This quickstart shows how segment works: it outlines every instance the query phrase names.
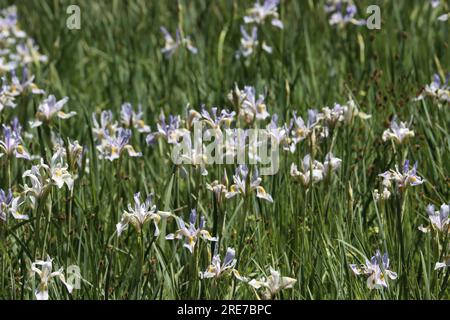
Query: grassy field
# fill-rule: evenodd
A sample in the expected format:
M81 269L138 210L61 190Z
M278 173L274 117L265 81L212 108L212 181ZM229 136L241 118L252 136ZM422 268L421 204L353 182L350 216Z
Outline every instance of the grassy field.
M367 19L366 7L375 3L381 10L381 29L373 30L351 23L340 26L330 25L323 1L282 1L276 8L284 28L271 24L272 16L257 27L260 40L249 57L235 57L241 42L241 24L250 34L251 24L243 23L255 1L214 1L82 0L10 1L0 0L1 8L16 4L19 26L32 38L49 60L26 65L44 94L32 94L28 89L15 98L16 108L0 108L0 121L7 127L16 116L23 127L23 146L32 157L28 160L1 151L0 188L6 193L10 189L20 205L17 211L0 196L0 212L6 215L0 222L0 299L35 299L48 288L34 270L49 267L31 263L51 257L54 271L64 267L65 281L79 279L70 272L72 266L79 266L80 285L70 293L57 273L48 283L49 299L450 299L450 224L442 214L441 229L431 221L426 207L432 203L437 211L450 201L450 136L449 87L442 86L440 98L431 96L415 101L436 73L444 80L450 70L450 23L437 18L450 10L450 2L443 1L434 9L428 1L357 1L357 19ZM207 165L207 176L197 166L175 165L169 155L176 144L160 134L148 145L148 132L140 124L121 123L121 106L128 101L136 112L141 104L144 121L154 133L161 114L180 115L180 129L190 129L190 120L208 122L187 109L201 111L202 105L236 112L230 127L265 128L271 117L244 122L240 116L245 106L229 99L229 91L251 85L258 95L263 93L268 114L277 114L279 128L286 123L285 137L280 140L280 168L276 174L263 176L261 184L274 201L266 201L260 189L251 190L251 178L259 165L249 164L246 192L229 198L237 164ZM208 232L220 241L198 239L191 254L188 239L165 239L180 228L180 218L188 224L191 209L197 210L197 226L204 215ZM138 191L142 201L153 192L156 209L139 208L152 214L143 226L138 223L118 234L117 225ZM294 163L300 172L306 154L323 164L329 151L342 161L315 183L306 184L290 167ZM42 102L52 93L57 99L69 98L62 111L77 113L69 119L54 118L38 126L31 125ZM120 127L131 126L130 146L142 156L132 157L124 150L113 162L101 155L119 153L105 136L124 133L112 125L115 120ZM198 274L208 269L215 249L223 261L228 248L233 248L237 258L221 276L203 279ZM197 53L188 50L186 41L168 58L160 51L165 45L161 25L174 37L177 27L183 39L188 36ZM35 180L23 173L42 162L51 165L52 155L60 153L52 171L43 173L41 195L29 190ZM319 110L318 122L302 131L288 130L294 111L306 121L309 109ZM348 113L335 120L328 118L325 107L337 104L356 107L371 118ZM405 122L414 135L405 129L407 140L398 143L383 134L394 121ZM76 3L81 11L81 29L71 31L66 25L66 7ZM103 130L97 131L92 116L106 110L111 110L114 118ZM377 257L361 271L358 267L378 251L389 253L390 265L383 265ZM407 158L411 165L417 162L417 172L401 172ZM375 188L382 192L385 185L391 197L378 200ZM207 188L217 179L224 189L214 193ZM378 175L397 167L399 171L384 179ZM299 137L295 150L282 148ZM277 273L269 275L271 267L284 277L276 284ZM368 288L367 279L377 281L377 288ZM12 213L27 215L29 219L15 219ZM313 169L304 168L303 176L314 174ZM83 152L69 144L76 140ZM448 265L435 270L436 262ZM156 222L161 233L154 237ZM272 47L271 54L264 50L265 45ZM0 36L1 49L7 41ZM0 70L9 79L9 72Z

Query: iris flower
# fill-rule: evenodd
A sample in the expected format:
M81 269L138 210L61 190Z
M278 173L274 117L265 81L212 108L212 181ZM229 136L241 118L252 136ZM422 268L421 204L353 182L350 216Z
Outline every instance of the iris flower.
M450 267L450 256L446 256L442 262L437 262L435 265L435 270L437 270L443 268Z
M16 45L16 52L10 55L11 59L15 61L21 65L25 65L37 63L45 63L48 61L48 57L44 55L40 54L39 49L34 40L29 38L24 42Z
M141 119L143 118L143 114L141 105L139 105L138 112L136 113L133 109L130 103L124 103L121 107L121 120L123 125L127 127L132 127L136 128L139 132L144 133L148 133L151 131L149 126L145 124L145 122Z
M293 287L297 281L296 279L288 277L282 277L279 272L270 267L270 275L267 279L263 277L259 280L253 279L247 283L255 289L263 289L262 298L266 300L274 299L281 290L294 288Z
M249 188L247 188L247 182L249 171L247 166L243 165L239 165L233 177L234 184L231 186L229 191L224 195L227 199L231 198L239 194L244 196L248 194L246 193L256 191L256 196L261 199L265 200L269 202L273 202L271 195L266 192L264 188L260 185L262 181L261 177L259 175L257 168L254 169L251 179L249 182Z
M250 35L242 25L240 29L242 37L241 37L239 50L236 53L236 58L240 58L241 56L246 57L251 55L256 52L259 46L258 34L258 30L256 26L252 26L251 33ZM268 46L263 40L262 45L262 49L268 53L271 54L273 50L270 46Z
M400 122L400 124L397 123L396 117L394 117L391 122L390 127L389 129L385 130L382 137L383 141L392 140L397 144L402 144L408 140L409 138L414 137L414 131L410 130L408 125L404 122Z
M134 195L134 207L130 204L128 204L128 211L124 211L121 221L116 225L117 233L119 237L123 231L127 229L130 222L135 228L138 233L142 233L141 232L144 226L148 221L153 221L155 227L154 236L158 236L160 232L158 226L159 223L162 218L164 219L170 216L172 214L169 212L161 211L157 209L156 205L153 204L153 194L147 197L144 203L141 203L140 196L139 192Z
M213 257L211 263L205 271L199 273L201 279L213 278L218 279L228 274L232 273L238 280L243 281L248 281L245 277L240 276L239 272L235 268L237 261L235 258L235 250L231 248L227 248L226 254L223 263L221 262L220 255L216 253Z
M398 167L396 165L396 169L387 171L379 175L383 180L383 186L390 187L392 181L396 182L398 187L401 189L405 189L409 186L415 186L423 184L425 181L424 179L417 175L417 161L411 169L409 165L409 160L406 160L403 167L403 171L399 171Z
M382 256L378 249L376 253L370 260L366 259L365 263L359 266L355 264L350 264L350 267L354 274L358 276L360 275L364 275L368 277L367 281L367 285L369 289L381 289L384 287L388 288L387 277L393 280L397 279L397 274L390 270L390 263L387 252Z
M166 236L166 240L173 240L175 239L180 240L184 238L185 242L183 246L193 253L197 241L200 237L205 240L215 242L219 240L215 237L212 237L209 232L205 228L205 218L201 215L200 220L198 227L196 227L197 215L196 209L192 209L189 220L188 227L182 218L177 218L178 224L180 228L174 234L170 234Z
M40 282L35 292L35 297L36 295L37 300L48 300L49 296L48 291L49 282L55 277L59 278L61 282L65 285L69 293L72 293L73 289L73 286L66 282L62 267L58 271L52 272L52 259L48 256L46 261L40 260L34 262L31 266L32 273L38 275L40 279ZM41 269L38 268L40 265Z
M261 6L260 0L257 0L252 8L248 10L248 15L243 17L246 24L253 23L259 24L259 25L264 23L266 19L271 19L271 24L278 28L283 29L283 22L279 19L278 8L279 0L264 0L264 2Z
M448 204L442 204L439 211L435 211L435 205L429 204L426 209L427 214L429 219L431 223L431 227L436 230L440 232L448 232L450 233L449 206ZM428 232L430 228L425 228L420 225L419 230L423 232Z
M286 126L286 131L288 136L284 148L284 150L294 153L296 149L297 144L305 139L310 136L313 130L319 123L318 114L317 110L309 109L308 112L308 119L306 124L302 117L298 116L296 112L293 112L293 118L288 126Z
M38 110L36 114L36 120L32 121L30 124L32 128L38 127L45 123L50 123L55 116L61 119L67 119L73 117L77 113L73 111L65 113L61 110L68 101L68 97L66 97L61 100L57 101L54 95L51 95L46 99L39 105Z
M101 142L101 144L97 146L97 150L100 152L99 159L106 159L110 161L113 161L120 158L121 155L127 150L129 157L139 157L143 154L135 151L132 145L128 144L131 137L131 129L118 128L114 135L107 134Z
M3 189L0 189L0 220L7 221L8 214L11 214L15 219L20 220L28 220L29 216L19 213L19 208L24 202L21 197L14 197L10 188L6 193Z
M58 188L62 188L66 184L70 191L73 189L74 179L68 170L68 164L65 162L62 149L60 149L52 156L50 165L45 164L42 158L40 164L31 168L23 173L23 178L28 178L32 185L25 184L25 188L24 192L26 195L31 194L33 205L35 200L44 197L50 189L52 185L56 185Z
M366 20L355 19L355 15L357 14L357 8L351 0L329 0L325 5L325 12L331 13L329 20L329 25L336 25L342 28L344 26L349 23L360 26L366 24Z
M148 145L155 143L156 139L161 137L165 139L169 144L178 144L183 136L190 132L185 129L180 127L181 123L181 119L179 115L175 116L169 114L169 120L167 123L164 114L161 114L159 118L159 123L157 123L157 131L151 133L146 137L146 141Z
M0 157L2 157L5 153L8 158L13 156L17 158L22 158L27 160L31 159L30 155L24 147L23 144L23 140L21 136L21 127L16 118L13 122L13 126L11 127L3 125L3 140L0 140Z
M96 113L92 113L92 124L93 122L92 130L95 137L97 141L102 141L106 136L110 136L114 135L118 127L118 123L113 120L113 115L112 111L108 110L103 110L100 115L99 121L97 120Z
M450 102L450 85L449 87L450 74L447 75L445 81L441 81L439 74L433 74L433 78L431 83L426 85L422 92L415 100L421 100L427 97L432 97L443 102ZM448 18L449 14L443 15Z
M291 176L301 182L303 186L308 187L312 184L323 180L324 176L324 167L322 163L316 160L312 160L311 156L308 153L303 159L301 163L301 171L299 171L296 164L292 163L290 172Z
M189 51L194 54L197 54L198 49L194 47L189 37L183 37L179 29L176 30L176 35L175 40L165 27L159 27L164 36L165 44L164 48L160 49L166 58L170 58L177 50L180 46L184 46Z

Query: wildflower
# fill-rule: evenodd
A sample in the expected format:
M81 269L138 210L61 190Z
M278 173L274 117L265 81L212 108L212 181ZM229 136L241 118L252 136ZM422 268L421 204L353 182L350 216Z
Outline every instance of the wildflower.
M384 131L382 137L383 141L392 140L397 144L401 144L407 141L410 137L414 137L414 131L410 130L408 125L404 122L400 122L400 124L397 123L396 118L395 116L391 121L390 128Z
M305 123L301 117L297 117L296 113L294 111L293 119L293 123L295 126L295 130L291 131L293 140L296 144L297 143L303 140L310 134L312 130L318 123L318 113L316 110L310 109L308 111L308 119L306 125L305 124Z
M363 20L355 19L355 15L357 14L357 7L353 3L353 1L349 0L328 0L325 6L325 13L331 13L329 20L329 25L336 25L341 28L345 26L346 24L350 23L359 26L365 25L367 21Z
M4 110L2 109L9 108L13 109L16 107L15 98L10 89L10 87L7 82L5 77L3 77L2 80L2 86L0 90L0 112ZM0 72L1 70L1 57L0 59Z
M236 58L240 58L242 56L247 57L251 55L256 52L259 46L258 31L257 27L252 27L250 36L242 25L240 29L242 36L240 43L240 49L236 53ZM272 53L273 49L263 41L262 46L261 46L263 50L270 54Z
M198 228L196 227L197 215L196 209L192 209L189 220L189 226L187 227L184 221L180 218L177 219L180 229L173 234L166 235L167 240L181 239L185 238L185 242L183 246L187 248L192 254L193 252L198 238L201 238L205 240L214 242L218 240L216 237L212 237L209 232L205 228L205 217L201 216Z
M19 213L19 207L25 202L19 197L14 197L10 188L7 193L2 189L0 189L0 220L7 221L8 214L10 214L17 220L27 220L30 218L26 215Z
M131 137L131 130L122 128L120 128L112 135L106 134L105 139L102 140L100 145L97 146L97 150L100 152L99 159L106 159L110 161L113 161L120 158L121 155L127 150L129 157L138 157L142 156L142 153L136 152L132 145L128 144Z
M165 27L160 27L160 29L164 36L165 42L165 46L161 50L161 52L166 56L164 57L168 58L178 49L180 42L180 34L178 30L176 32L176 40L174 40L172 36L170 34Z
M235 268L237 261L235 258L235 250L231 248L227 248L226 254L223 263L221 263L220 255L216 253L215 254L212 259L212 262L204 272L199 272L200 278L202 279L213 278L218 279L230 273L232 273L238 280L243 281L248 280L244 277L240 276L239 272Z
M0 57L0 73L5 73L13 71L17 66L17 65L15 62L11 61L7 61L4 57Z
M273 299L281 290L293 288L294 284L298 281L296 279L288 277L282 277L279 272L270 267L270 275L267 279L263 277L259 280L253 279L247 283L255 289L263 288L264 290L262 294L262 298L266 300Z
M47 194L50 189L51 185L50 181L47 179L46 174L41 168L43 167L39 166L32 166L31 169L24 172L22 178L29 178L31 183L31 187L27 184L24 185L24 191L25 195L31 195L31 199L34 206L36 199L42 198ZM43 160L41 160L41 161L43 165Z
M330 127L334 127L338 123L344 121L345 117L344 115L345 111L345 108L341 105L337 103L335 103L333 108L326 107L322 108L321 112L317 114L317 116L318 120L322 120L326 122Z
M343 119L346 124L350 124L354 121L352 120L357 117L363 120L367 120L367 119L371 118L371 115L363 112L359 110L354 100L350 98L347 104L343 105Z
M66 287L69 293L71 294L73 290L73 286L66 282L65 277L63 273L63 268L60 268L58 271L52 272L52 260L48 255L46 261L40 260L36 261L31 265L31 269L33 274L38 274L40 281L38 287L35 292L35 295L38 300L48 300L49 297L48 290L49 283L51 279L56 277L60 279L60 280ZM41 269L37 268L37 266L41 266Z
M124 211L121 221L116 225L117 233L119 237L122 232L128 228L129 222L133 225L138 233L141 232L145 224L149 221L153 221L155 227L154 236L158 236L160 231L159 230L158 225L161 219L168 218L171 214L170 212L161 211L157 210L157 206L153 204L153 194L147 197L144 203L141 203L140 196L139 192L134 195L134 207L130 204L128 204L128 211Z
M39 199L45 196L53 185L55 185L59 188L62 188L66 184L69 190L73 189L74 180L73 176L69 173L67 164L64 160L62 149L60 149L52 156L50 165L45 164L43 159L41 159L41 163L24 172L22 178L30 178L31 186L25 184L25 188L24 192L26 195L31 194L33 205L36 199Z
M256 99L256 91L254 87L246 86L244 89L246 96L245 100L243 102L243 110L247 109L251 110L250 112L254 114L256 119L259 120L264 120L271 115L267 112L267 108L265 102L265 96L261 94L258 97L258 99Z
M306 123L301 116L297 116L296 112L293 112L293 118L288 126L286 126L287 139L283 148L285 151L289 151L292 153L294 153L296 149L296 145L311 135L313 130L317 125L319 121L317 117L318 113L316 110L308 109L308 119Z
M59 149L51 158L50 166L41 165L48 170L51 181L60 189L66 184L70 191L73 189L74 180L72 176L68 170L68 164L64 162L63 151L65 149Z
M432 97L443 102L450 102L450 88L449 84L450 74L448 75L444 82L442 82L440 77L438 74L434 74L431 84L426 85L422 92L415 100L418 101L423 99L426 97Z
M19 79L13 69L12 74L12 76L10 90L12 95L16 96L21 94L27 90L28 89L30 89L31 93L36 95L45 94L44 90L38 88L36 84L32 81L34 81L34 76L29 77L27 68L23 68L22 76L22 80Z
M337 171L339 169L342 162L342 160L333 156L333 155L331 152L326 155L325 160L323 164L324 170L323 169L324 177L328 176L333 172Z
M61 149L62 155L68 159L72 169L77 164L80 168L82 164L83 163L81 163L84 150L83 146L81 146L77 140L73 141L72 142L69 138L68 141L67 152L64 144L60 144L59 149Z
M113 121L113 115L112 111L108 110L103 110L100 115L100 122L98 122L95 113L92 114L92 119L93 125L92 129L94 136L97 141L102 141L106 136L110 136L115 135L118 126L117 123Z
M435 265L435 270L442 269L440 268L450 267L450 256L446 256L445 258L444 256L444 261L440 262L437 262Z
M278 18L279 16L277 11L277 7L279 3L279 0L264 0L264 3L262 4L257 0L252 8L248 10L249 15L244 17L244 21L246 24L253 23L260 25L264 23L266 19L271 18L271 24L278 28L283 29L283 25L282 21Z
M179 29L176 30L176 39L174 39L170 33L169 33L165 27L161 27L160 29L164 36L165 42L165 46L161 50L161 51L164 55L166 58L170 58L176 51L180 46L181 45L185 46L191 53L196 54L199 50L193 46L191 41L189 37L183 37Z
M68 101L68 96L59 101L56 101L55 95L51 95L46 99L39 105L38 110L36 114L36 120L30 123L31 127L33 128L41 126L44 122L49 123L56 116L61 119L67 119L72 117L77 114L73 111L66 113L62 112L61 110Z
M222 199L222 196L226 194L228 189L227 190L228 180L226 175L226 171L225 170L223 178L221 184L218 180L214 180L211 184L207 183L206 186L207 190L212 191L214 194L218 203L221 203Z
M0 157L2 157L4 153L8 158L13 156L17 158L22 158L28 160L31 158L29 154L26 150L23 145L23 141L21 135L21 127L16 118L13 122L13 126L12 128L8 126L3 125L3 140L0 140Z
M433 7L431 8L437 8L440 4L440 0L431 0L429 1L431 6Z
M442 22L448 21L450 17L450 12L443 14L438 17L437 19ZM448 101L449 101L448 98L448 93L446 99Z
M16 53L9 55L13 61L17 61L20 65L25 65L33 63L46 63L48 60L47 56L43 55L39 53L39 47L35 43L33 39L28 38L25 43L21 43L16 46Z
M149 126L145 124L143 120L142 119L143 115L142 108L140 105L137 113L134 112L132 107L130 103L124 103L121 108L121 120L123 125L127 127L132 127L136 128L139 132L144 133L148 133L151 131Z
M271 137L274 141L277 146L281 144L285 144L286 143L287 133L286 129L283 125L283 127L278 127L277 124L278 116L277 114L273 114L271 120L271 122L266 126L267 132L267 137Z
M245 86L242 92L237 86L234 94L240 94L239 103L239 117L249 124L253 122L255 118L258 120L264 120L271 116L267 111L267 107L265 101L265 97L263 94L259 94L258 99L256 99L256 91L254 87L249 86ZM232 96L232 93L228 94ZM234 97L228 97L233 98Z
M369 289L381 289L384 287L388 288L387 277L394 281L397 277L397 274L390 270L388 254L386 253L382 256L379 250L377 250L375 256L372 257L370 261L367 258L365 262L366 263L359 266L355 264L350 264L350 267L354 274L358 276L360 275L364 275L369 278L367 280L367 285Z
M262 181L261 177L259 175L257 168L254 169L249 185L249 190L246 185L249 171L246 165L240 165L236 170L235 174L233 177L234 184L230 186L230 190L224 195L227 199L231 198L239 194L246 196L248 192L256 191L256 196L269 202L273 202L271 195L266 192L264 188L260 185Z
M227 96L228 100L234 105L236 109L240 109L242 105L242 104L246 97L246 93L238 87L237 83L235 83L235 85L234 89L229 92Z
M221 110L220 114L218 116L218 109L215 107L211 108L211 112L207 111L203 105L202 108L199 119L201 119L206 123L212 128L220 132L220 128L223 124L226 128L229 128L231 123L234 121L234 118L236 114L234 111L230 112L229 111L225 109Z
M201 137L198 137L197 143L194 142L194 147L192 144L191 137L189 134L185 134L181 142L177 146L172 154L172 159L175 164L187 164L192 165L200 169L201 175L205 176L209 174L205 166L208 162L208 158L206 146L203 143ZM174 152L178 150L180 152Z
M164 114L161 114L159 118L159 123L157 123L157 131L149 134L146 138L146 141L149 145L154 143L156 139L162 137L166 139L169 144L178 144L178 143L182 137L190 132L185 129L180 127L181 119L179 115L175 116L169 115L169 121L167 124Z
M450 209L448 204L442 204L439 211L435 211L435 205L429 204L426 209L432 228L440 232L450 232L450 226L449 213ZM430 228L425 228L420 225L419 230L423 232L428 232Z
M299 171L296 164L292 163L290 172L291 176L300 181L305 187L309 187L311 184L316 183L324 179L324 165L320 162L316 160L312 160L311 156L308 153L303 159L301 163L301 171Z
M409 160L406 160L401 173L396 165L395 170L390 170L378 175L383 178L383 183L386 187L390 186L391 181L395 181L400 189L404 189L410 186L415 186L423 184L425 180L417 175L417 161L411 169L409 167Z

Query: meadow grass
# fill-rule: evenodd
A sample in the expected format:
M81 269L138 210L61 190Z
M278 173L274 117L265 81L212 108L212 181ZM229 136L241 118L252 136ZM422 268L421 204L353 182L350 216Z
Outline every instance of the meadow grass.
M239 274L252 278L267 274L269 265L297 281L293 288L276 295L281 299L450 299L448 267L435 272L434 265L449 253L447 239L433 232L424 234L417 230L420 224L428 225L426 207L430 202L437 207L449 201L450 119L448 104L438 105L433 99L413 100L436 72L443 75L450 70L449 24L437 21L437 12L425 1L358 1L359 15L366 18L365 9L371 3L381 7L382 24L380 31L349 25L341 29L330 26L321 1L282 1L279 10L284 30L262 27L264 36L274 49L272 54L259 53L248 59L235 59L243 16L254 1L118 1L0 1L3 7L16 3L21 27L33 38L49 61L35 70L37 85L60 98L69 96L68 109L78 112L76 117L59 122L51 129L85 146L88 172L80 171L72 191L53 188L39 207L29 212L30 220L22 221L9 220L2 234L0 264L0 299L33 299L35 282L30 275L31 262L51 256L56 267L79 266L83 279L81 288L70 295L61 283L52 284L48 293L54 299L253 299L257 297L252 287L231 277L216 280L199 278L198 273L205 270L211 260L211 243L199 241L193 255L177 241L167 241L164 237L178 228L173 217L161 224L161 236L153 237L153 227L145 226L141 238L131 227L118 238L115 227L135 192L154 193L157 207L187 219L192 208L205 216L210 230L217 230L218 216L224 219L220 240L221 256L228 247L236 248ZM293 110L304 117L307 110L346 102L350 95L371 118L332 130L329 138L315 146L314 153L321 161L329 150L343 162L335 176L307 188L295 182L290 175L290 163L298 163L312 149L308 142L299 143L294 154L282 152L279 173L263 177L263 185L275 202L269 203L255 197L237 197L218 203L205 184L221 179L225 168L230 182L235 165L210 166L206 177L189 167L187 177L172 163L167 146L161 140L154 146L148 146L143 135L133 134L132 145L144 155L137 158L124 157L114 162L99 159L92 133L91 113L111 109L118 118L122 103L142 104L145 121L154 129L160 113L184 114L186 104L198 110L201 104L231 108L227 95L236 85L252 85L259 93L267 90L266 101L269 114L277 113L282 122L290 120ZM406 158L418 163L418 174L427 181L384 202L374 201L373 190L379 187L379 174L402 164ZM364 278L355 276L349 267L350 263L363 263L378 249L389 252L392 268L399 277L383 290L368 290ZM198 49L196 56L183 49L167 60L159 50L165 43L159 27L164 25L172 34L180 25ZM408 143L399 146L381 139L394 114L403 121L412 120L411 128L416 134ZM2 119L6 123L15 114L26 128L42 98L32 96ZM40 128L28 149L49 161L53 151L44 129ZM10 179L14 190L19 191L24 182L21 174L32 166L29 162L18 160L12 164ZM81 30L66 29L66 7L76 3L81 9ZM7 164L0 172L0 188L8 188Z

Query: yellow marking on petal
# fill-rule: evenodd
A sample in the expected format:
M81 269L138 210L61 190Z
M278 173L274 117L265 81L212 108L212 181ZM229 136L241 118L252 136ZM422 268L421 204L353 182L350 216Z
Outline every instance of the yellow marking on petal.
M114 146L112 146L111 149L111 154L114 155L118 154L118 148Z

